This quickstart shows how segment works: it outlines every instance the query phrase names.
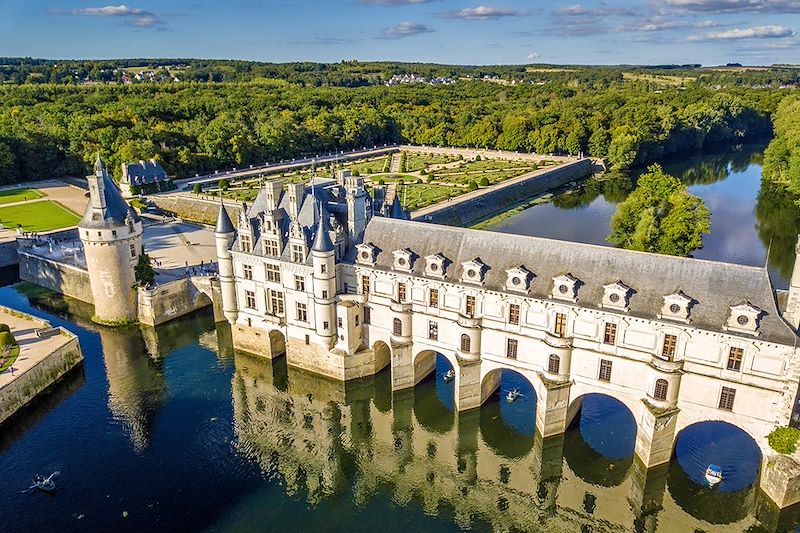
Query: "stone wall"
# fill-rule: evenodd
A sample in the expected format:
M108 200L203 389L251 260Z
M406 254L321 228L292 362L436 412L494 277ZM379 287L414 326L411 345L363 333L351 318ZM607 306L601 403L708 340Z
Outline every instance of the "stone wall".
M69 265L20 251L20 279L33 283L54 291L88 303L94 304L88 271Z
M77 337L61 328L62 334L72 337L69 342L58 349L13 381L0 389L0 424L39 394L59 380L68 372L82 361L83 357Z
M200 198L195 198L188 196L164 195L165 196L158 195L147 198L161 209L183 220L195 222L208 225L215 225L219 210L219 201L211 199L207 200ZM241 209L240 204L226 202L226 208L234 225L236 225Z
M584 159L572 163L568 163L541 174L531 176L530 178L506 185L497 185L490 189L485 189L483 194L470 201L442 203L440 208L431 212L430 208L426 209L424 221L439 224L462 227L480 219L488 217L502 211L524 199L541 194L570 182L583 179L589 176L592 170L591 160Z
M19 262L17 251L17 244L16 240L0 243L0 268L14 265Z
M211 291L211 277L198 277L196 278L185 278L160 285L151 290L139 288L139 305L138 316L141 323L153 326L164 323L212 304Z

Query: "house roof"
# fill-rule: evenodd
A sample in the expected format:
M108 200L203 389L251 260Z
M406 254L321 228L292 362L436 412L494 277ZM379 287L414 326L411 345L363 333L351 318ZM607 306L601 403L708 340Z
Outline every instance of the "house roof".
M123 163L122 168L123 174L121 182L136 185L148 184L168 179L166 172L160 164L156 160L152 159L147 161L142 160L134 163Z

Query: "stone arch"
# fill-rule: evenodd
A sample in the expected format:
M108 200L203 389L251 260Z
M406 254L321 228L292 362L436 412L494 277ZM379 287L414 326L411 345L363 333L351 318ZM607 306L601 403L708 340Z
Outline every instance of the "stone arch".
M417 353L413 360L415 381L414 398L414 409L415 417L419 424L430 431L441 434L449 432L453 428L455 420L455 396L458 387L459 371L457 364L446 355L431 349L426 349ZM451 368L456 372L453 380L447 382L443 380L444 373ZM425 380L432 373L434 374L433 379Z
M374 359L374 366L376 370L375 377L375 386L374 403L377 409L383 412L387 412L391 409L392 403L392 391L391 378L392 374L391 361L391 347L385 341L379 340L373 343L372 348Z
M417 352L412 359L412 363L414 371L414 384L416 385L432 372L434 371L436 364L437 354L443 356L450 364L455 373L455 380L459 380L459 364L455 357L451 354L437 351L428 347Z
M758 489L763 452L758 441L748 431L733 423L721 420L703 420L683 426L676 436L674 449L667 476L667 486L672 497L681 508L693 517L715 524L728 524L742 519L752 510ZM717 464L723 468L723 480L713 491L697 489L705 483L704 474L708 464Z
M269 344L269 352L271 359L286 354L286 338L283 332L277 329L273 329L268 332Z
M528 454L534 445L536 434L537 396L535 385L531 378L518 370L499 366L484 373L481 383L480 429L483 441L498 455L511 459L518 459ZM510 388L519 388L522 395L510 404L505 396Z

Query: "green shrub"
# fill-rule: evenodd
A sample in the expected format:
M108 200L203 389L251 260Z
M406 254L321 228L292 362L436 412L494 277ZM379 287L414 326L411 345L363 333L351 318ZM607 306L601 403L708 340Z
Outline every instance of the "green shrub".
M478 184L483 187L489 186L489 179L485 176L481 178Z
M195 183L193 187L193 193L196 194L200 194L202 190L202 188L200 184L199 183Z
M476 155L475 160L476 161L481 161L482 159L480 155Z
M6 324L0 323L0 333L3 332L10 332L10 329L8 325Z
M218 186L221 191L227 191L229 187L229 183L226 179L222 179L218 181Z
M796 451L798 439L800 439L800 429L787 427L781 427L774 430L767 436L770 447L778 453L787 454L791 454Z
M474 191L478 189L478 184L473 180L474 181L470 181L468 185L468 190L470 191Z
M18 345L15 339L13 335L10 331L4 331L0 333L0 353L4 352L6 348Z

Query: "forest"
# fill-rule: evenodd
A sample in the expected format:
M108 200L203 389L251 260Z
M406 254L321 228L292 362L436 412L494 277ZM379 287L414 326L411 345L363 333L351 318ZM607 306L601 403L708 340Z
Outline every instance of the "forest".
M86 174L98 150L118 177L121 162L157 157L172 176L185 177L203 172L318 153L395 142L533 151L545 154L585 154L605 159L612 168L623 169L642 165L671 154L695 152L709 145L772 137L771 117L791 89L751 88L734 85L722 88L708 83L664 83L668 69L623 76L621 70L610 68L577 68L557 71L540 83L502 84L470 78L451 85L332 86L293 82L288 74L298 66L255 64L282 72L284 76L220 83L117 84L77 85L54 83L5 83L0 86L0 184ZM401 68L394 64L359 64L335 70L341 74L372 69L382 76ZM737 73L756 85L765 72ZM445 67L429 66L431 74L448 75ZM450 67L458 77L466 67ZM202 68L200 63L186 68Z

